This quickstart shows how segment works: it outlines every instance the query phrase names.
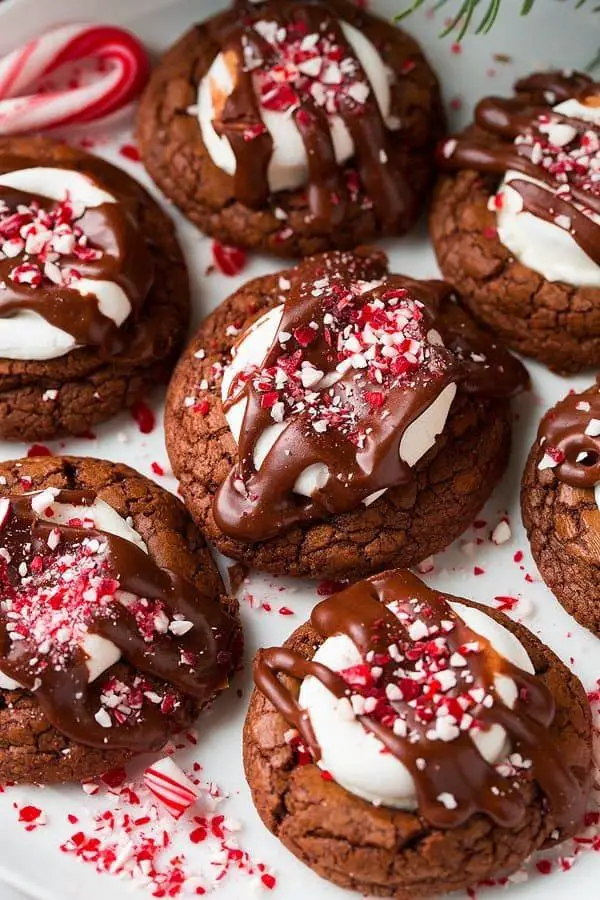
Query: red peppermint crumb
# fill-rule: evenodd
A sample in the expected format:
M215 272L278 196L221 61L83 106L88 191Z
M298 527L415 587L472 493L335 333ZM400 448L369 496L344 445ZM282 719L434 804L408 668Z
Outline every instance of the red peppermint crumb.
M266 133L267 129L264 123L260 122L249 126L244 129L243 134L244 141L251 141L262 135L262 134Z
M293 335L296 341L303 347L307 347L315 340L317 333L315 330L307 326L295 329Z
M270 874L266 873L261 876L261 881L264 887L271 891L276 885L276 881L275 877Z
M515 563L519 563L522 561L524 556L523 551L519 550L517 551L516 551L513 557L513 559Z
M101 779L109 788L116 788L121 786L127 780L127 773L123 767L119 767L102 774Z
M78 821L78 817L73 814L69 813L67 817L69 823L72 824L77 824L79 820Z
M139 400L131 406L131 413L137 424L141 433L144 434L148 434L152 432L155 426L155 415L151 408L143 401Z
M382 407L385 401L385 398L383 393L379 391L365 391L364 396L366 401L372 409L376 409Z
M496 608L501 611L509 611L513 609L519 602L518 598L513 597L509 596L496 596L494 599L496 603Z
M587 692L587 697L590 704L596 703L600 702L600 690L598 689ZM600 686L600 682L596 682Z
M543 859L536 862L536 867L539 872L544 875L549 875L552 871L552 861L548 859Z
M279 610L279 614L285 616L291 616L295 614L293 610L286 606L282 606Z
M551 447L546 447L545 450L546 455L550 457L557 466L564 462L565 458L565 455L563 451L557 448Z
M125 158L131 161L138 162L141 160L139 149L133 144L123 144L119 149L119 153Z
M367 687L372 684L372 676L370 667L365 664L360 664L341 670L339 673L346 683L355 688L358 687Z
M51 456L52 452L46 445L40 444L34 444L27 450L27 457L46 456Z
M151 469L154 474L158 476L163 476L164 474L164 469L158 462L154 461L151 464Z
M26 805L19 810L19 821L25 823L32 823L39 819L43 814L41 809L31 805Z
M261 395L260 401L262 408L269 409L273 407L278 400L278 393L275 391L267 391Z
M262 105L268 110L280 112L284 112L297 104L299 99L297 95L290 85L282 82L276 85L268 91L263 91L261 98Z
M210 407L208 400L203 400L198 403L194 404L193 409L194 412L204 416L208 414Z
M473 574L476 576L479 576L485 573L485 570L479 566L475 566L473 570Z
M223 839L224 837L223 825L225 818L223 815L216 815L211 821L211 831L213 835L219 839Z
M212 254L214 262L221 273L227 276L234 276L240 273L244 268L246 261L246 255L244 251L238 248L214 241L212 245Z
M454 42L451 46L451 50L452 54L456 55L460 55L462 52L462 44L459 42Z

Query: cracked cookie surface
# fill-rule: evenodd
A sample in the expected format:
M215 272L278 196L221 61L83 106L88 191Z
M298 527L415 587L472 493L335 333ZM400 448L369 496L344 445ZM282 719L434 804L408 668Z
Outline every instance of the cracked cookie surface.
M225 595L224 587L206 544L178 499L128 466L89 458L61 457L44 457L0 463L0 497L50 488L93 491L123 518L131 517L132 526L146 543L150 556L158 566L167 568L188 580L221 603L231 613L237 617L237 604ZM0 690L0 783L15 782L55 783L91 778L123 764L133 755L127 750L101 750L74 742L55 729L45 717L33 695L25 690ZM179 728L192 724L199 711L199 703L187 697L181 715L173 718L173 727ZM117 662L108 673L125 679L135 671L127 662ZM165 683L150 678L159 689Z
M124 348L112 356L104 356L94 347L84 347L57 358L40 361L0 359L0 437L10 440L40 441L64 434L84 434L93 426L132 404L157 385L166 381L182 345L189 322L189 290L186 266L176 238L172 222L145 190L126 173L98 158L79 150L39 138L1 138L0 153L14 154L31 159L38 166L66 166L95 176L110 189L114 184L120 194L126 192L154 260L155 278L139 318L132 328L124 330ZM154 347L153 353L145 356L139 351L142 344Z
M444 830L431 827L416 813L375 806L347 792L336 783L323 778L321 770L313 763L300 765L295 750L285 738L290 726L261 693L254 691L244 729L244 767L258 813L268 829L274 833L290 851L322 877L368 896L392 896L398 900L414 900L462 889L477 882L515 871L530 853L548 843L555 827L538 784L524 780L521 789L528 813L519 826L512 829L500 828L484 815L476 815L459 827ZM558 752L577 776L585 779L591 760L591 721L589 705L580 682L547 647L520 625L497 612L460 599L460 603L480 608L511 631L524 646L539 677L555 698L557 713L550 730ZM284 645L310 660L323 639L307 624L298 629ZM295 692L296 682L284 676L282 681Z
M276 193L270 206L254 210L235 200L232 178L214 164L204 145L194 109L197 103L198 86L220 49L211 37L207 23L195 25L166 55L154 72L140 104L137 125L138 140L145 166L162 191L202 230L223 242L284 256L307 256L330 248L349 249L386 233L361 192L349 202L343 221L332 230L311 220L306 188ZM444 129L444 117L437 80L416 42L401 30L344 0L333 0L328 5L342 18L366 35L377 47L386 65L395 73L396 81L391 87L392 99L391 113L403 123L392 149L399 167L406 172L417 195L424 201L432 181L434 145Z

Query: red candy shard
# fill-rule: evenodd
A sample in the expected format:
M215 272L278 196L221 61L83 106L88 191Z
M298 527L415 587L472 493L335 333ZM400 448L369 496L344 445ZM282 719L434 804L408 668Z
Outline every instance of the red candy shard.
M139 400L134 403L131 407L131 413L138 425L139 429L142 434L148 434L152 432L155 426L155 415L151 408L143 401Z
M307 326L308 327L302 327L295 330L293 335L296 341L303 347L309 346L317 337L317 332L313 329Z
M509 611L513 609L519 602L518 598L513 597L509 596L496 596L494 599L497 605L496 608L501 611Z
M220 242L214 241L212 245L212 253L214 262L221 273L227 276L234 276L239 274L244 268L246 261L246 255L244 250L228 245L221 244Z
M51 456L52 452L46 445L38 444L34 444L27 450L27 457L46 456Z
M139 150L136 145L130 144L125 144L120 147L119 152L123 157L130 160L136 162L140 162L141 158Z
M101 780L110 788L116 788L121 786L126 781L127 773L123 767L119 767L108 771L101 776Z
M32 823L39 819L43 814L41 809L31 805L28 805L21 808L19 812L19 822Z

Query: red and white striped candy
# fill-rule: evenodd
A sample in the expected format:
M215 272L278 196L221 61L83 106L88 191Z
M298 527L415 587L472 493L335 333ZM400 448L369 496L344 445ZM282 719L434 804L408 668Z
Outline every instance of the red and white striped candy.
M149 60L143 45L130 33L112 26L76 24L59 27L46 33L0 59L0 135L24 133L70 124L87 122L106 116L131 102L143 89L149 75ZM99 77L90 83L65 89L33 93L26 93L46 77L67 64L89 59L97 59Z
M179 819L188 808L197 800L199 793L195 786L171 758L167 757L160 760L145 770L143 778L145 785L175 819Z

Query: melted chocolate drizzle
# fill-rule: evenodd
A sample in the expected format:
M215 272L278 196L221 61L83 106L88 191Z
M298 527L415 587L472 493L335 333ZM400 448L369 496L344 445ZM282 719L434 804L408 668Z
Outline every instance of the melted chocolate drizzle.
M279 63L277 48L267 41L254 27L257 22L274 22L294 35L326 34L343 50L344 58L351 60L362 82L369 81L351 45L346 38L337 15L323 0L263 0L257 3L250 0L237 0L233 9L209 23L210 35L222 52L235 60L235 86L213 123L216 132L229 140L236 159L234 194L239 201L253 208L264 208L268 203L270 195L268 169L273 150L273 138L264 127L254 83L256 69L249 69L245 62L244 50L249 47L261 61L260 70L271 68ZM379 219L385 226L411 219L417 199L406 175L395 163L388 132L372 88L365 102L359 103L342 90L339 96L338 112L352 138L359 175ZM308 198L311 215L325 227L330 228L344 220L348 202L348 193L343 170L336 161L327 113L316 104L307 90L298 94L292 113L305 147L308 163Z
M540 424L538 436L541 446L541 451L553 457L557 464L551 469L558 479L573 487L590 489L600 482L600 434L586 434L593 418L600 426L600 387L593 387L583 393L571 393L547 413Z
M115 197L116 202L86 208L73 224L81 228L88 239L89 246L102 252L97 260L83 260L73 256L61 256L61 265L76 270L81 278L113 282L120 286L128 297L132 308L127 324L137 319L154 280L154 264L149 248L129 203L122 200L111 187L105 187L94 173L94 181ZM79 346L99 347L106 356L120 352L126 344L126 337L113 319L102 312L97 298L92 294L84 296L68 286L56 285L46 278L39 287L17 282L9 277L17 265L28 260L22 251L18 257L6 257L0 260L0 321L24 310L35 312L53 326L71 335ZM39 194L0 185L0 200L16 215L20 204L29 207L33 203L43 210L55 209L58 205L57 201ZM28 168L35 164L31 159L17 156L2 157L0 168L2 174ZM78 197L71 197L71 202L78 203Z
M393 683L397 663L388 655L388 647L395 643L404 656L403 668L411 667L405 650L415 647L400 619L386 606L393 601L400 612L414 613L413 600L422 605L418 617L430 627L449 620L454 626L446 636L450 654L475 641L480 650L467 656L469 668L474 680L470 689L478 687L494 697L492 707L478 706L472 713L483 730L499 724L507 733L513 750L532 762L531 772L546 796L553 816L560 827L570 827L583 819L587 789L563 763L555 749L550 730L556 712L553 697L540 679L527 673L500 656L486 639L469 628L453 611L444 596L432 590L407 571L396 571L362 581L316 605L311 617L311 625L322 640L341 634L349 636L364 658L371 652L376 653L377 665L383 669L382 683ZM415 783L419 812L432 827L455 828L480 812L487 815L501 827L518 828L525 815L525 804L515 776L505 777L481 756L467 731L461 731L458 737L448 742L426 739L428 726L419 721L409 703L401 699L392 705L406 717L413 736L416 730L419 740L410 741L397 735L375 714L356 717L364 729L373 733L409 771ZM279 679L282 674L299 681L312 675L338 698L347 697L351 690L342 676L288 648L273 648L258 652L254 671L256 685L292 727L296 728L316 762L320 759L320 749L307 713L297 702L299 685ZM504 704L495 689L494 678L500 674L514 680L520 695L513 709ZM456 799L456 808L449 809L437 798L448 792ZM456 696L457 687L446 695Z
M350 368L331 389L324 389L325 401L347 406L358 426L352 431L336 426L317 433L308 412L286 415L286 425L257 472L253 452L262 433L273 423L270 409L264 406L263 395L251 377L238 391L234 381L224 409L243 399L247 401L239 442L239 460L215 496L214 517L220 529L234 538L248 542L268 539L296 525L314 522L355 509L366 498L380 490L413 483L414 471L400 456L400 444L407 429L452 383L465 393L483 397L509 397L528 385L527 373L517 360L476 329L452 301L452 288L442 282L417 282L398 276L386 276L381 284L359 295L351 290L357 278L369 278L366 271L356 273L357 257L348 257L335 273L324 296L314 297L313 286L326 271L318 260L300 283L297 279L287 296L278 333L296 334L318 323L317 337L303 352L303 358L325 373L334 371L338 360L334 341L323 323L328 312L342 310L348 322L357 319L368 304L390 294L418 298L422 319L415 334L427 347L428 358L417 371L378 383L368 369ZM311 464L324 463L330 472L325 485L306 498L293 491L297 479ZM284 352L277 335L266 355L262 370L273 370ZM445 346L428 343L426 335L433 329L441 335ZM372 392L381 393L381 405L374 410L367 401ZM365 438L357 444L357 432Z
M0 545L7 554L0 556L0 582L5 603L0 605L0 671L33 693L49 721L61 732L81 744L104 748L124 748L135 751L161 748L173 727L169 718L188 697L203 704L227 685L229 675L238 660L241 648L239 626L217 601L184 578L167 569L161 568L137 545L113 534L73 524L59 526L60 540L57 551L50 549L48 539L55 526L33 514L30 495L8 496L10 507L0 531ZM39 636L11 641L10 632L11 614L5 607L25 589L19 567L24 561L29 573L44 571L56 560L56 554L77 556L83 541L96 538L102 546L102 576L118 581L118 589L153 602L172 620L177 613L194 626L181 636L156 631L148 642L129 608L116 599L109 605L100 605L87 624L87 632L109 640L119 648L123 659L141 675L150 677L149 690L168 689L169 707L145 701L139 715L103 728L96 718L102 686L110 679L110 669L90 685L85 654L81 646L68 647L59 665L40 652ZM97 495L90 491L61 490L55 502L91 507Z
M569 174L566 182L558 178L532 156L532 147L548 144L548 138L541 129L549 123L569 124L580 138L585 131L598 131L598 125L552 111L553 106L570 98L591 106L600 102L600 85L587 76L578 72L568 75L558 72L536 74L515 83L516 97L508 99L496 97L483 98L475 109L476 128L464 134L454 135L443 143L438 154L440 167L450 170L470 169L501 176L509 170L514 170L534 179L542 185L523 179L512 179L508 185L522 197L524 210L547 222L554 223L559 216L569 220L568 230L587 256L600 266L600 225L578 207L600 216L600 187L583 187ZM523 135L533 136L534 142L512 142Z

